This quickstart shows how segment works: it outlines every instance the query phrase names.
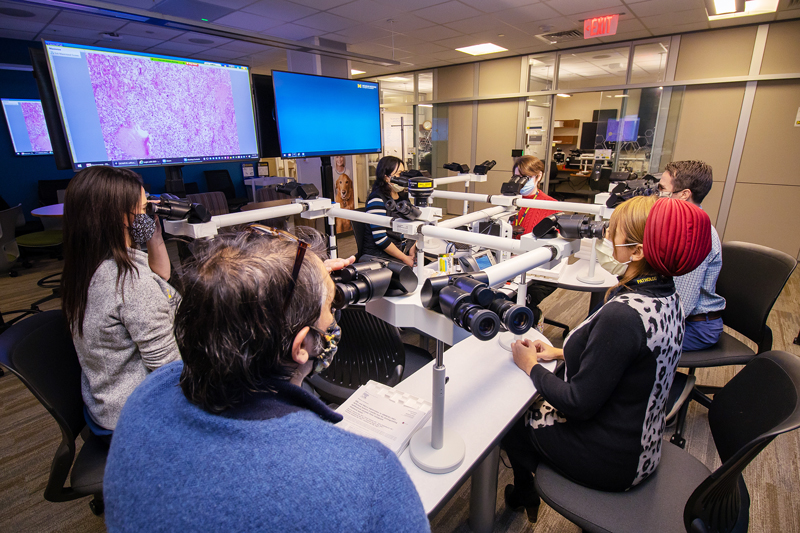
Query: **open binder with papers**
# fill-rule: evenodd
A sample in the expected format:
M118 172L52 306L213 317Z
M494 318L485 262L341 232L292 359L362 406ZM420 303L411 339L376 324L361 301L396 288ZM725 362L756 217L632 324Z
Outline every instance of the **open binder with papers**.
M394 389L374 381L370 381L353 393L337 410L345 418L336 425L347 431L380 441L398 456L403 452L413 434L424 425L431 415L431 402Z

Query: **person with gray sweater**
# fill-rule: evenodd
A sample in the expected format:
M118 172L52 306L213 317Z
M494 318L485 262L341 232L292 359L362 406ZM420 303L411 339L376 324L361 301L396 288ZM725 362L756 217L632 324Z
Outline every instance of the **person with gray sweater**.
M146 214L147 198L139 175L129 170L106 167L90 167L78 173L71 181L66 191L64 213L64 251L65 263L62 276L62 307L69 323L82 371L82 393L90 429L101 435L110 435L115 428L123 406L132 392L154 369L181 358L173 331L175 311L180 301L180 294L166 281L170 275L170 265L158 220ZM147 254L133 247L146 244Z

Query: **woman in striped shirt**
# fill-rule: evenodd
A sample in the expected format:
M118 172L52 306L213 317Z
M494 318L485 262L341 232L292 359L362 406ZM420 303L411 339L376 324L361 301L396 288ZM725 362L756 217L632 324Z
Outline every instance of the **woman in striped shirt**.
M366 209L367 213L387 216L386 201L390 199L394 200L407 199L407 193L403 192L403 188L390 182L391 178L397 176L404 171L404 164L399 158L392 156L386 156L379 160L376 171L376 179L371 192L367 200ZM363 249L364 254L387 258L402 262L409 266L414 266L416 246L412 246L406 254L403 250L404 242L401 235L395 233L385 227L369 224L364 236Z

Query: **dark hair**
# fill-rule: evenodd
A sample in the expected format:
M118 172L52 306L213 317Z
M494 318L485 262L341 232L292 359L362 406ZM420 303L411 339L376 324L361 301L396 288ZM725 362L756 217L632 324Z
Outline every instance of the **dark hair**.
M673 188L675 192L687 189L691 191L693 203L694 202L700 205L711 189L713 184L713 176L711 166L702 161L694 160L688 160L684 161L677 161L668 163L664 170L669 173L672 178Z
M300 330L317 322L327 295L324 280L326 273L319 259L311 252L305 254L295 288L285 312L282 305L289 292L292 272L298 244L280 238L242 233L220 235L200 248L184 274L184 293L175 317L175 335L184 363L180 384L184 394L190 402L212 413L219 413L241 402L249 392L269 391L268 378L288 379L297 367L291 356L292 341ZM323 241L319 233L309 234L302 239L310 244L311 250L320 253Z
M117 284L124 281L125 276L138 270L130 257L125 236L127 215L132 214L141 200L142 182L141 176L130 170L101 166L96 166L79 171L66 188L63 222L63 246L64 264L61 281L62 308L71 329L79 335L83 336L83 326L90 282L99 265L107 259L114 259L118 269Z
M395 172L399 165L403 164L402 160L394 156L385 156L378 161L376 172L376 178L372 189L373 193L377 190L385 196L390 196L392 191L388 178Z

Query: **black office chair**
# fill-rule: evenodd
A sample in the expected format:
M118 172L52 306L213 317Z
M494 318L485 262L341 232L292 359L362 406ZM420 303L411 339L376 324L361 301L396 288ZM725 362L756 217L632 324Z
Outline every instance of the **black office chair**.
M563 516L588 532L724 532L733 533L746 532L748 528L750 499L742 474L746 466L778 435L800 427L800 357L785 352L771 351L756 357L716 394L708 413L709 425L722 465L712 473L705 465L680 448L663 442L661 461L655 473L634 488L624 492L606 492L593 490L568 480L544 463L540 464L535 475L536 490L544 501Z
M353 233L357 248L356 261L358 261L363 254L363 247L365 231L367 231L365 223L355 221L351 221L351 225ZM366 207L362 207L354 210L361 212L366 212Z
M17 376L55 419L62 433L62 441L55 453L48 482L44 492L44 499L53 502L69 501L91 495L95 498L89 504L93 514L103 514L104 506L102 494L104 469L109 446L88 430L83 413L84 406L81 393L81 369L63 313L59 309L36 314L12 326L0 336L0 363ZM85 442L75 459L75 440L80 433ZM70 487L64 486L69 475Z
M236 197L235 188L228 170L223 169L221 170L214 170L204 171L207 184L207 189L210 193L218 191L223 193L227 200L231 212L237 210L242 206L248 203L249 200L246 198Z
M723 324L745 336L758 346L757 353L728 333L723 332L718 343L709 349L683 352L678 366L689 368L689 374L694 375L697 368L747 364L758 353L766 352L772 348L772 333L766 322L772 307L796 266L796 260L787 254L764 246L742 242L728 242L722 244L722 267L716 286L716 293L726 299L726 306L722 314ZM679 413L675 432L671 439L671 443L684 447L685 441L682 435L690 401L686 402ZM691 394L691 399L697 401L707 408L712 402L706 394L713 394L716 388L696 385Z
M392 387L432 360L431 354L424 350L415 346L403 343L397 328L370 314L362 307L349 307L342 310L339 322L343 333L337 352L330 366L322 372L311 376L308 381L321 397L328 402L341 404L361 386L372 380Z

